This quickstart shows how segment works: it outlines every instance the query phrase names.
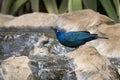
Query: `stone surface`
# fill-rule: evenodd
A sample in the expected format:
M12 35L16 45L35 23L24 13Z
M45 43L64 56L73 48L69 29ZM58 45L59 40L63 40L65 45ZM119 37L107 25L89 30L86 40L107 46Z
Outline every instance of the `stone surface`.
M26 28L22 30L24 31L25 30L29 30L29 28L33 30L34 29L38 29L39 31L39 28L47 28L51 26L56 26L56 25L63 28L67 31L72 31L87 30L94 33L99 25L104 24L104 23L107 24L111 24L114 22L111 19L92 10L86 9L84 10L78 11L70 13L67 13L59 15L44 13L38 13L36 12L22 15L15 18L5 23L4 26L8 28L14 27L15 28Z
M29 58L31 59L35 59L35 60L39 59L40 56L45 56L50 54L50 52L49 52L47 47L44 47L44 43L47 42L48 42L48 37L47 37L44 35L43 35L38 39L37 43L34 44L34 49L30 51Z
M114 23L113 22L113 20L103 15L99 14L99 13L89 9L85 9L85 10L78 11L70 13L66 13L61 15L60 14L56 22L59 27L61 27L67 31L74 31L87 30L93 32L94 32L94 29L101 24L105 23L108 24Z
M16 17L14 17L10 15L8 15L0 14L0 27L3 27L5 23L6 23L11 20L15 18Z
M99 52L101 54L105 56L114 58L115 57L120 57L120 50L119 52L120 48L120 24L118 23L119 24L111 25L103 24L99 26L97 31L96 32L103 35L108 37L110 39L106 40L102 39L103 40L100 39L92 41L91 40L91 44L90 45L94 46Z
M19 16L12 20L11 20L4 24L4 26L8 28L12 27L19 28L47 28L51 26L56 26L56 25L63 28L68 31L79 30L88 30L92 32L94 32L94 29L99 25L104 23L109 24L113 23L113 21L109 18L103 15L99 14L99 13L92 10L86 9L84 10L78 11L70 13L67 13L59 15L44 13L35 13L37 12L21 15L23 16Z
M0 64L0 80L4 80L2 74L2 68Z
M119 80L117 71L114 66L110 63L108 59L100 55L94 47L92 47L84 45L85 46L82 46L76 50L72 52L71 52L66 56L71 57L72 60L73 58L73 62L75 66L76 64L75 69L76 70L74 70L76 74L77 78L77 80Z
M2 67L2 75L4 79L5 80L34 80L32 76L32 74L31 70L29 66L29 60L26 56L22 56L20 57L11 57L3 61L1 65Z
M71 59L63 55L53 55L55 56L51 55L47 54L49 55L39 55L37 54L36 58L32 58L36 56L35 55L31 55L30 60L31 58L32 68L31 66L33 73L37 78L36 80L76 80L76 76L74 72L73 73L69 73L74 69L74 66Z
M19 26L21 28L25 28L26 27L28 28L31 27L33 28L44 27L42 28L50 26L55 26L56 25L55 22L57 18L57 15L53 14L44 13L40 13L34 12L35 13L25 14L21 16L19 16L14 19L10 21L5 24L5 27L12 27L10 26L18 27Z

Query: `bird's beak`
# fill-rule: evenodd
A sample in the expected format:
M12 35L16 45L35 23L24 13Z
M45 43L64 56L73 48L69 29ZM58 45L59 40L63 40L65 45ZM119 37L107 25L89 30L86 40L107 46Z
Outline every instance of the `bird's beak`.
M49 27L53 30L56 31L57 29L53 27Z
M54 30L55 28L54 27L50 27L50 29Z

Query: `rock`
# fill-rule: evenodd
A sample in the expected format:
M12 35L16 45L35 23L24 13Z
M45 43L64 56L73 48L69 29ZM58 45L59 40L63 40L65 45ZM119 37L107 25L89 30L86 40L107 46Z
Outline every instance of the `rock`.
M56 22L57 24L57 26L61 27L67 31L74 31L87 30L91 32L94 32L94 29L101 24L105 24L103 23L108 24L114 23L113 22L113 20L103 15L99 14L99 13L89 9L84 9L86 10L82 10L70 13L66 13L61 15L60 14Z
M34 12L35 13L25 14L21 16L19 16L12 20L6 23L5 22L5 27L9 28L9 27L13 26L17 28L26 28L27 26L27 28L31 27L34 28L43 27L44 28L50 26L55 26L56 25L55 22L57 18L57 15L53 14L44 13L40 13Z
M29 79L29 80L34 80L33 77L31 77L32 76L32 72L29 66L29 59L26 56L21 56L21 57L11 57L5 60L2 62L1 66L2 66L2 76L3 76L4 80L28 80ZM30 77L32 78L30 79Z
M33 60L34 58L35 60L39 59L40 55L41 56L49 55L50 53L48 50L48 48L44 47L44 43L47 42L48 42L48 37L47 37L44 35L43 35L38 39L37 43L34 44L34 49L30 51L29 58Z
M95 28L99 25L104 23L109 24L114 23L112 22L114 21L109 18L103 15L99 14L99 13L89 9L84 9L86 10L82 10L70 13L67 13L59 15L44 13L37 13L37 12L21 15L23 16L19 16L12 20L4 24L5 27L9 28L13 27L18 28L32 28L30 29L39 28L47 28L51 26L56 26L56 25L60 27L62 27L66 30L68 31L79 30L88 30L92 32L94 32L94 28Z
M0 14L0 27L3 27L5 23L15 18L16 17L14 17L10 15L8 15Z
M67 31L74 31L85 30L89 30L91 32L95 32L96 28L97 27L102 24L104 23L107 24L112 24L113 22L114 21L109 18L103 15L99 14L99 13L89 9L84 9L86 10L82 10L70 13L67 13L59 15L54 14L42 13L37 13L37 12L21 15L23 16L19 16L12 20L11 20L4 24L4 26L10 30L9 28L13 27L16 28L25 28L21 30L25 31L27 27L27 30L31 29L33 29L31 30L36 29L41 30L38 28L49 28L51 26L56 26L56 25L63 28ZM13 30L12 28L11 30Z
M120 47L120 24L118 23L119 24L111 25L103 24L99 26L97 31L96 32L105 36L109 38L110 39L104 40L105 39L100 39L92 41L90 42L92 43L90 45L94 46L99 52L101 54L107 57L112 57L112 58L116 57L120 57L120 51L119 53Z
M36 77L37 77L37 80L76 80L76 76L74 72L73 73L69 73L73 70L74 66L71 59L67 57L62 55L63 56L59 55L53 55L55 56L51 55L39 55L37 59L36 60L32 58L31 60L33 72Z
M81 46L81 47L74 51L69 53L67 56L71 58L72 60L73 58L73 62L75 66L76 64L75 69L76 70L74 70L76 74L77 78L77 80L120 80L118 76L117 70L116 69L110 62L107 58L100 55L95 48L88 46L84 45L86 46Z
M2 69L0 64L0 80L4 80L2 76Z

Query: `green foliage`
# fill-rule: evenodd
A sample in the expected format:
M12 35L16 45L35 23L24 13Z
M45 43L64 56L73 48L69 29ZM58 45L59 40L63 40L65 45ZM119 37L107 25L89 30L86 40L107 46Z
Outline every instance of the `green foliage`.
M39 0L30 0L33 12L34 11L35 12L39 12Z
M4 14L9 13L9 9L11 5L12 1L13 0L2 0L1 13L6 13Z
M97 0L91 0L93 1L89 0L83 0L83 2L86 8L93 9L93 10L97 10Z
M10 10L10 14L15 14L19 8L27 2L27 0L18 0L15 2L14 3Z
M69 12L80 10L82 9L82 0L69 0L68 9Z
M118 22L120 22L120 1L118 0L113 0L115 7L115 9L117 13L116 13L118 18Z
M68 0L62 0L61 3L60 7L59 5L59 11L58 9L59 13L62 13L67 12L68 8Z
M112 2L110 1L104 0L100 0L100 1L104 8L108 16L112 18L113 20L118 21L117 15L113 5L112 6Z
M57 15L58 11L56 1L57 0L43 0L44 3L46 8L49 13L56 13Z
M99 12L104 14L108 16L114 20L116 21L114 22L120 22L120 0L1 0L2 2L0 6L1 6L0 9L1 13L8 14L16 15L20 15L28 12L37 12L41 11L51 13L60 14L62 13L75 11L83 9L92 9L96 11L100 11ZM19 14L20 13L22 14Z

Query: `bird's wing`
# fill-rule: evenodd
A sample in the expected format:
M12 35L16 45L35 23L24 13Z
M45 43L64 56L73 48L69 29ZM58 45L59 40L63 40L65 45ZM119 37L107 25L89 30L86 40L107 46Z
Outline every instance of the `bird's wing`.
M90 37L90 33L86 31L79 31L75 32L69 32L65 34L65 39L70 42L81 40L86 38Z

